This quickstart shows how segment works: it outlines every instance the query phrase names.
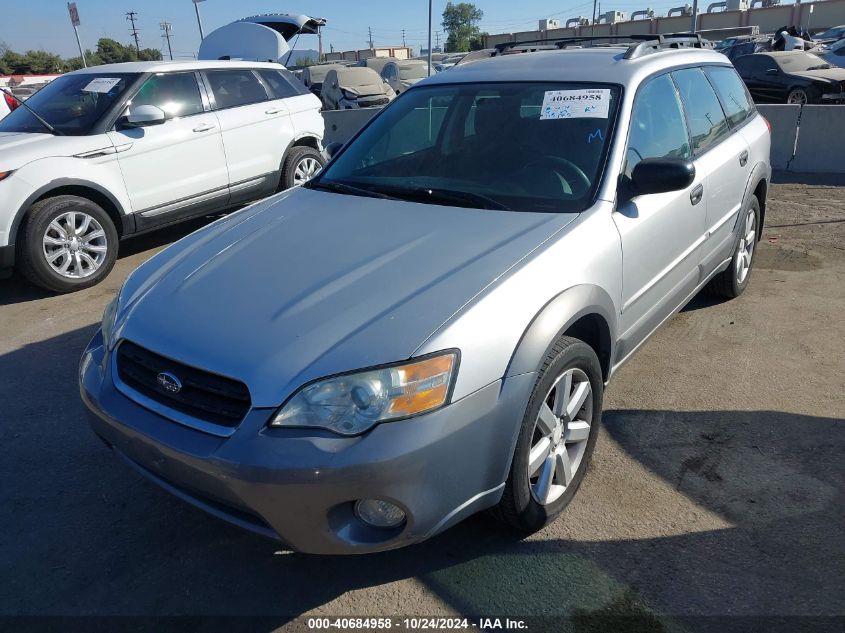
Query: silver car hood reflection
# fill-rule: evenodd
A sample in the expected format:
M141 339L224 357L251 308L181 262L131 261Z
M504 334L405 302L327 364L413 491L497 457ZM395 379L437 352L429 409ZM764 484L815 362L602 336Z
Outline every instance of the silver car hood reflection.
M133 273L123 293L115 334L179 361L242 380L249 386L255 407L276 407L303 383L322 376L408 358L428 337L473 298L577 216L573 214L543 214L459 208L335 194L299 188L236 213L179 241ZM549 275L563 275L566 271L549 271Z

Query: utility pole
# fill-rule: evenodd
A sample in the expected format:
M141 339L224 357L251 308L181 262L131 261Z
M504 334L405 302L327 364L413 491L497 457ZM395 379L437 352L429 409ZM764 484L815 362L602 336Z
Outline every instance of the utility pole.
M435 47L439 48L440 46L440 31L436 31L435 34L436 41L435 43Z
M172 24L166 21L160 23L160 28L164 31L164 35L162 36L166 38L169 54L170 60L173 61L173 56L170 38L170 36L172 29Z
M402 29L402 43L403 47L407 47L406 46L405 29Z
M374 50L374 46L371 27L368 27L369 37L369 46L371 50Z
M427 57L428 63L428 76L431 76L432 72L432 10L433 0L429 0L428 23L428 53Z
M593 10L591 26L591 36L595 35L594 34L594 29L596 17L596 14L597 0L593 0Z
M138 14L134 11L126 12L126 20L131 21L131 33L134 39L136 47L136 51L140 57L140 47L138 34L138 30L135 25L135 19Z
M697 24L698 4L698 0L693 0L692 13L690 33L695 33L697 30Z
M322 28L319 24L317 27L318 43L318 62L323 61L323 45Z

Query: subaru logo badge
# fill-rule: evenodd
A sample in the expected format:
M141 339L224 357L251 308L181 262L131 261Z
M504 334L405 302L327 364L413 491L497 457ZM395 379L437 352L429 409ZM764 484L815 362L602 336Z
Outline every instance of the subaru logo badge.
M180 392L182 385L181 381L172 373L164 371L159 373L156 378L158 385L167 392L175 394Z

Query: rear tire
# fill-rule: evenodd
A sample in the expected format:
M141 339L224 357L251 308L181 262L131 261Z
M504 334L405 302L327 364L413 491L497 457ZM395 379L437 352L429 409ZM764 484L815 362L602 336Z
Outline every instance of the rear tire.
M286 189L303 184L320 171L325 166L325 158L321 153L312 147L304 146L296 146L290 150L285 160L280 181L280 189Z
M87 198L69 195L61 195L38 201L30 208L20 234L17 267L24 277L38 286L57 293L67 293L94 286L107 276L113 267L118 253L118 234L112 219L104 209Z
M556 519L570 503L583 479L597 439L602 410L603 376L597 356L591 347L580 340L564 336L557 340L543 362L523 419L510 470L501 501L492 511L495 516L520 535L525 535L538 531Z
M760 206L756 196L752 196L742 220L732 259L727 269L715 276L707 286L707 291L712 295L729 299L735 298L742 294L748 285L752 270L754 258L756 254L756 246L760 232L759 226Z

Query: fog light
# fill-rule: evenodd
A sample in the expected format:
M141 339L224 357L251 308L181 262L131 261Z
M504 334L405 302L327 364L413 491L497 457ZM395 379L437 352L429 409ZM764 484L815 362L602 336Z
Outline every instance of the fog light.
M393 528L399 526L405 519L405 512L400 508L394 504L387 501L375 499L361 499L355 503L355 514L361 521L370 526L378 528Z

